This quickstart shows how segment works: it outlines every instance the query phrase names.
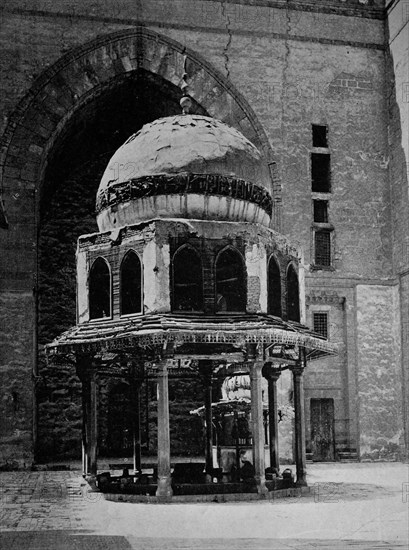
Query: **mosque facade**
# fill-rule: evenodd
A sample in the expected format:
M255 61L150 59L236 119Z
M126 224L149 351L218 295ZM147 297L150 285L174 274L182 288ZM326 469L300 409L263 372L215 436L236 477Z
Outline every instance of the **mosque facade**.
M134 2L111 0L69 4L12 0L2 11L1 151L0 278L0 372L1 380L0 463L6 467L79 455L81 439L81 380L68 358L46 362L46 346L71 327L108 314L102 297L97 310L91 312L79 288L90 275L83 266L99 247L106 248L112 266L119 266L131 249L143 258L142 265L129 253L129 277L151 268L156 278L144 276L145 296L124 310L119 291L119 271L112 288L111 315L121 317L145 311L164 312L170 302L195 309L198 295L174 287L168 261L183 245L187 263L189 246L197 247L206 226L215 242L198 254L209 259L220 246L237 248L246 260L246 310L256 316L276 306L268 302L267 273L259 269L273 234L280 269L291 256L305 299L300 300L298 320L337 348L337 355L313 358L304 374L305 443L307 458L314 460L401 460L408 447L408 356L409 286L408 219L409 105L408 2L372 0L217 2L206 0L167 2ZM179 102L184 81L192 102L193 129L205 120L216 136L219 121L245 140L243 157L236 148L207 177L207 184L219 198L216 205L186 173L195 173L208 151L192 129L188 147L157 148L154 160L147 154L142 174L132 156L115 159L115 151L146 124L157 124L159 142L161 119L182 121ZM101 423L101 441L108 453L117 447L127 450L125 390L108 376L99 396L106 414ZM216 315L227 298L217 291L217 274L208 260L202 305ZM150 179L149 163L157 169L160 162L164 180L156 184L173 190L173 203L160 197ZM293 383L282 375L281 393L291 406ZM238 222L261 226L232 234L227 225ZM142 397L148 418L155 391L151 386ZM157 217L159 221L133 232L129 228L137 218L142 224ZM143 199L129 182L142 179L146 188ZM221 136L208 146L229 151ZM244 181L269 183L249 190ZM179 165L179 173L169 178L169 167ZM187 213L197 221L195 227L184 222ZM290 303L283 285L282 307ZM235 262L234 254L226 260L225 270ZM170 211L177 223L164 221ZM124 184L110 190L112 180Z

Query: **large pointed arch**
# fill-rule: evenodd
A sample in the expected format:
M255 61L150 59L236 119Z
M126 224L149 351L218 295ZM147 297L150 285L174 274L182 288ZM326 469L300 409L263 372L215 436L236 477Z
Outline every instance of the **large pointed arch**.
M174 40L141 26L104 35L70 51L41 74L10 116L1 140L0 159L0 187L2 191L10 228L24 222L26 238L33 243L37 241L41 210L40 206L51 194L44 184L46 173L55 148L70 123L76 118L78 111L91 104L102 94L115 88L117 82L144 73L161 80L175 88L180 86L184 69L184 56L187 56L187 70L189 77L189 92L200 112L213 116L235 127L260 149L268 163L272 163L274 156L266 134L249 104L228 79L197 53ZM12 245L16 232L9 232L10 264L14 265L16 271L26 274L27 284L37 270L35 248L30 259L15 251ZM271 191L274 199L274 208L279 208L281 191L278 179L272 177ZM0 269L3 279L13 287L14 273L9 276L5 267ZM279 230L279 215L274 209L272 227Z
M41 74L11 116L3 138L3 145L0 160L4 190L17 185L14 167L19 166L21 174L19 182L41 186L41 178L47 163L47 156L59 134L78 108L106 85L111 85L114 80L142 69L159 76L177 86L181 83L184 70L184 54L188 57L187 69L189 77L189 95L209 114L237 128L262 151L267 162L273 162L272 150L265 132L247 101L225 77L198 54L174 40L142 27L112 33L93 40L67 54ZM12 151L13 163L6 162ZM278 190L273 188L273 194L277 197Z

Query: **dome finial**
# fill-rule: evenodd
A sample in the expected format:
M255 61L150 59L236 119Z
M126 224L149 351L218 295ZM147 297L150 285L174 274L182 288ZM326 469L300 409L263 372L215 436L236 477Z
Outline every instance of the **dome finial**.
M183 95L180 101L180 105L182 109L183 114L189 114L190 110L192 106L192 101L187 92L188 86L187 80L188 76L187 71L187 56L185 53L184 58L184 62L183 69L184 71L182 77L183 83L181 84L181 88Z

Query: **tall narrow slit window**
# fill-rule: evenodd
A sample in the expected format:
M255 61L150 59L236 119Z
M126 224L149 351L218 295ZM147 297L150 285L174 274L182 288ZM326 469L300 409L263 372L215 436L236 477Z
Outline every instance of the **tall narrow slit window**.
M121 264L120 277L120 301L121 313L122 315L133 314L142 312L142 271L140 259L134 251L129 251L125 256Z
M300 322L299 287L298 277L295 270L292 265L290 265L287 272L287 316L289 320Z
M312 127L312 135L313 147L326 148L328 147L328 142L327 133L328 129L327 126L323 125L317 125L313 124Z
M95 260L91 267L89 281L89 297L90 319L98 319L107 317L111 317L111 276L109 267L105 259L100 257Z
M327 267L331 266L331 235L329 231L315 231L315 265Z
M325 312L314 312L313 315L313 328L314 332L315 332L323 336L323 337L328 338L328 314Z
M328 223L328 201L322 200L314 200L313 203L313 208L314 222L321 223Z
M281 300L281 282L280 271L277 262L272 256L269 261L268 268L268 313L275 316L281 317L282 313Z
M331 175L330 164L330 154L324 153L311 153L311 164L312 186L312 192L329 193L331 190L331 183L330 179Z
M218 256L216 264L216 311L221 312L225 311L232 312L244 312L246 309L245 273L243 260L239 252L232 249L226 249Z
M198 253L190 247L185 246L175 253L173 260L173 309L176 311L203 311L203 298L202 263Z

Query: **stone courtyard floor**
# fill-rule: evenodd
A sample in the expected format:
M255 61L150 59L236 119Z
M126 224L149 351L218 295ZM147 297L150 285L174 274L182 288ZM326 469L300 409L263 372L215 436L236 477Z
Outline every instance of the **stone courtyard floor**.
M79 471L8 472L0 474L0 548L6 550L103 550L195 550L340 549L365 549L369 550L407 548L409 544L409 464L395 463L319 464L308 464L308 481L311 491L308 495L271 501L255 501L247 503L145 504L113 502L104 500L101 494L88 492Z

